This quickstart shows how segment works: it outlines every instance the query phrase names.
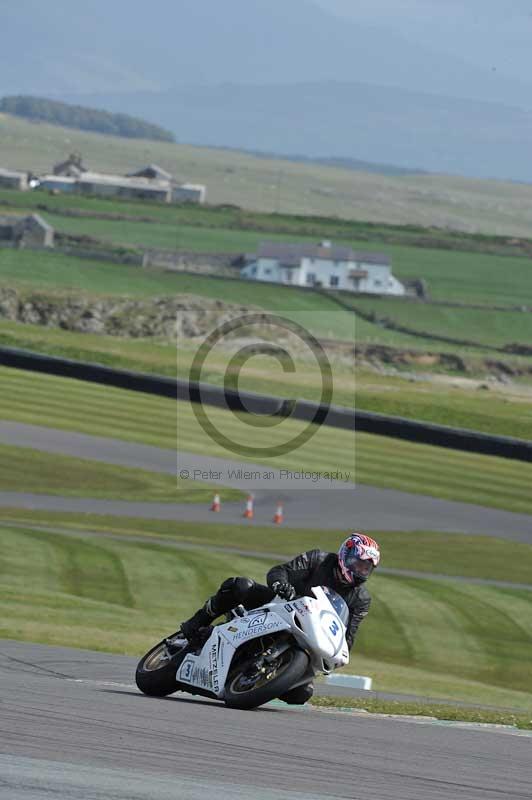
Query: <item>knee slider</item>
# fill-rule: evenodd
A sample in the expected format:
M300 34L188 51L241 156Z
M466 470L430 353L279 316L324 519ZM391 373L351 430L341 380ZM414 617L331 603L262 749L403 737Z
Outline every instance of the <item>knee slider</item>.
M312 683L297 688L300 688L300 697L306 702L311 699L314 693L314 688Z
M299 686L280 696L280 699L291 705L304 705L313 696L314 690L313 683Z

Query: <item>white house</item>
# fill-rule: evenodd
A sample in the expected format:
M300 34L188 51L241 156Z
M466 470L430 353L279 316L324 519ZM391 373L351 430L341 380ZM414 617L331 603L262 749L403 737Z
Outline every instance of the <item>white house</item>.
M318 244L290 244L270 242L261 243L255 256L241 271L241 276L250 279L299 286L321 286L325 288L377 294L405 295L405 287L392 275L390 258L385 254L374 252L359 252L345 246L334 246L331 242L325 241Z

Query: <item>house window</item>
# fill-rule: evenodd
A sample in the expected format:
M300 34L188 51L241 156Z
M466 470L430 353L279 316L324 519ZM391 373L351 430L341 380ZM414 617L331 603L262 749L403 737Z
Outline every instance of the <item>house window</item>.
M330 278L329 283L331 287L335 287L339 285L339 276L337 275L331 275Z
M264 275L271 275L271 268L267 267L263 269Z
M309 285L314 285L316 280L316 274L314 273L309 272L306 276L306 283Z

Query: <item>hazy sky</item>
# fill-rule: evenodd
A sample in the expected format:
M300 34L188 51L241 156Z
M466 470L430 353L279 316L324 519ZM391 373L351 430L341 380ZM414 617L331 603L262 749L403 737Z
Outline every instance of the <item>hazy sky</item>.
M329 11L352 20L391 28L402 35L431 49L452 54L479 66L484 66L510 76L520 77L527 81L532 80L532 0L313 0L316 4Z

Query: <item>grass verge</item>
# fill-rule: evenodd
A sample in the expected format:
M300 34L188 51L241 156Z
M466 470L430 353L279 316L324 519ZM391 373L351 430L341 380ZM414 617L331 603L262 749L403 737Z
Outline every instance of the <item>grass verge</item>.
M0 519L4 523L12 522L52 526L56 530L72 530L132 537L153 538L155 543L160 539L199 547L209 545L246 552L263 553L265 558L273 559L275 554L289 559L299 552L318 547L327 551L336 551L343 532L293 528L288 524L279 529L249 523L236 525L213 522L198 525L191 522L154 520L97 515L8 508L0 508ZM476 579L501 580L501 564L508 556L508 542L494 537L436 532L408 532L370 531L378 539L383 555L382 566L448 576L459 576ZM532 573L532 545L512 541L513 564L511 571L504 575L504 580L524 584L530 584ZM222 501L226 495L222 489Z
M96 461L43 452L33 449L0 444L0 491L23 492L74 497L169 503L209 503L216 488L212 485L178 479L174 476L108 464ZM244 493L233 489L224 489L225 500L237 500L245 497Z
M429 717L445 721L461 721L476 724L483 724L511 726L521 730L532 730L532 723L531 714L522 714L506 711L466 708L459 706L431 703L422 703L360 698L319 696L312 698L311 704L317 708L365 711L374 714Z
M361 483L525 513L532 513L532 465L500 458L473 454L366 434L355 434L322 426L306 444L281 457L262 459L254 453L250 460L268 467L282 467L292 470L341 470L349 474L349 479ZM214 443L200 426L189 403L179 403L176 417L176 404L172 400L66 379L0 367L2 394L0 401L0 418L150 444L166 448L177 440L180 451L218 456L235 461L235 454ZM274 428L253 428L253 449L286 442L306 425L289 419ZM208 408L208 414L213 423L228 436L240 442L250 442L249 426L232 413Z

